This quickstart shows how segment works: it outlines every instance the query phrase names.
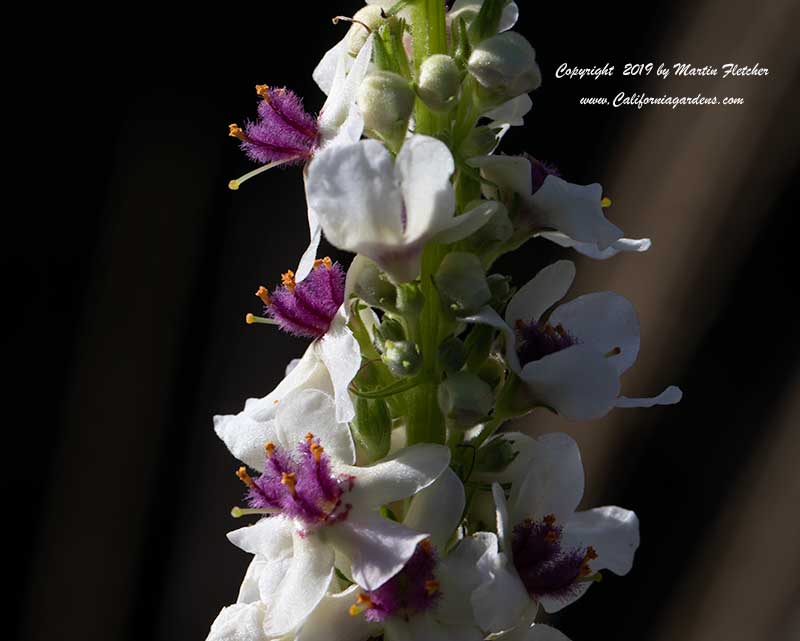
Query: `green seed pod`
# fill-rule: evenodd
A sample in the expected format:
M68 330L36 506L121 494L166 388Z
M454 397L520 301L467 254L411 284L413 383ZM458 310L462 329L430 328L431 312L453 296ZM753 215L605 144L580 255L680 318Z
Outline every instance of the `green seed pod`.
M432 111L446 111L452 107L457 100L461 82L461 77L458 67L455 62L450 56L442 54L436 54L427 58L421 65L417 82L417 92L420 98Z
M369 305L380 309L392 311L395 307L397 296L396 288L374 262L360 254L354 260L350 272L354 280L353 292Z
M363 114L365 127L368 132L399 148L405 136L414 104L415 96L408 81L398 74L387 71L374 71L365 78L358 91L357 103Z
M505 375L505 366L501 360L493 357L489 357L479 366L476 372L477 376L489 385L492 389L496 389L504 379Z
M355 417L351 424L351 431L358 446L364 450L370 462L379 460L388 454L390 446L392 421L387 404L383 399L373 399L357 398L355 405L356 413Z
M413 319L421 313L424 305L424 298L418 285L414 283L402 283L397 288L397 309L408 319Z
M385 342L385 340L394 341L401 341L406 340L405 331L401 323L397 320L385 315L382 321L376 331Z
M511 278L500 274L492 274L487 277L487 282L492 295L491 304L497 308L502 308L511 297L513 293L513 289L511 285Z
M437 396L440 409L452 427L466 429L485 419L491 410L494 402L494 398L491 388L476 375L466 371L461 371L449 377L439 385Z
M534 90L540 86L542 78L539 67L536 62L534 49L524 37L514 32L505 32L487 39L474 48L468 62L469 71L482 87L499 100L509 99Z
M465 316L477 312L490 301L491 295L483 268L478 257L473 254L462 252L452 252L444 258L434 277L437 288L443 301L452 312L460 316Z
M462 369L466 361L467 352L463 341L453 336L446 339L439 345L438 352L438 361L444 371L450 374L454 374Z
M422 365L422 358L418 347L415 343L408 341L391 341L387 340L384 344L384 351L381 357L383 361L394 375L400 377L407 377L412 376L418 372Z

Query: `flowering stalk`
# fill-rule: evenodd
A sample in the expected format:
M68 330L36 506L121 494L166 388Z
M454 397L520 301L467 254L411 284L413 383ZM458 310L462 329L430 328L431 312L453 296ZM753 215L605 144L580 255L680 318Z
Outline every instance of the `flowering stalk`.
M563 433L537 438L501 431L508 422L541 406L574 421L599 418L613 409L676 403L682 392L673 386L652 398L623 397L619 377L634 365L639 348L639 323L630 301L606 291L564 301L576 273L571 260L556 261L519 288L509 276L491 271L495 260L537 235L596 259L649 248L650 239L627 239L604 215L611 203L599 185L572 185L551 165L530 156L505 156L494 153L509 127L522 125L541 77L532 46L512 29L519 7L508 0L457 0L448 8L442 0L371 1L350 19L347 36L324 56L313 76L328 97L318 116L311 115L292 91L259 85L259 120L229 128L249 157L262 165L234 183L233 187L277 164L303 166L311 240L296 271L286 270L277 286L256 289L263 315L247 314L247 323L276 326L309 343L303 355L288 366L285 378L263 398L247 400L239 414L214 417L215 431L238 460L236 475L245 486L244 505L233 508L233 517L259 519L230 533L229 540L253 557L236 603L223 609L212 626L208 641L337 641L458 639L462 641L565 641L561 633L536 621L539 609L554 613L580 597L607 571L626 575L640 541L635 513L613 505L576 513L585 486L578 444ZM356 254L348 268L315 254L322 233L336 248Z

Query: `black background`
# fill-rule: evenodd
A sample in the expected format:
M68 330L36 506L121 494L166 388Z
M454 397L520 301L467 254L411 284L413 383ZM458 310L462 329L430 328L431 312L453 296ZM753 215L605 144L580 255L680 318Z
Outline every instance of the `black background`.
M310 77L318 58L346 29L329 24L331 15L352 13L359 4L266 3L250 8L222 4L210 9L136 5L92 10L65 7L11 20L26 44L8 53L11 105L20 110L6 122L24 152L8 156L3 266L5 309L2 332L9 376L4 525L12 537L6 567L20 639L202 639L220 606L233 601L248 558L225 540L224 533L237 525L227 514L242 492L232 472L236 464L211 431L211 414L237 412L247 396L263 396L278 380L286 363L306 347L302 341L242 322L244 313L260 309L252 293L259 284L273 285L304 249L307 230L299 170L275 170L231 193L226 182L251 168L227 133L227 124L255 113L254 84L288 85L317 110L324 99ZM732 224L712 230L696 219L685 234L716 233L701 276L686 281L682 295L701 308L707 299L717 301L701 322L676 304L679 324L697 328L692 343L673 345L656 384L678 383L688 394L680 407L633 411L622 442L591 496L635 509L642 520L643 544L631 576L606 580L560 617L559 626L574 639L655 639L682 593L707 537L717 535L718 519L770 437L774 417L792 391L798 359L796 259L797 217L797 108L789 96L766 127L765 140L790 140L778 155L764 142L746 163L745 179L726 189L768 203L756 224L740 228L735 208L723 214ZM641 88L640 79L557 81L552 74L560 62L584 66L646 61L695 18L700 5L660 2L637 8L523 2L519 29L536 47L545 80L525 129L510 133L503 148L554 161L573 182L603 181L618 201L609 169L649 111L580 107L578 97ZM779 552L774 581L752 585L752 593L784 605L763 638L778 638L800 595L796 514L765 522L747 555L757 558L778 542L795 541ZM564 251L537 241L497 266L521 283ZM729 36L754 17L738 13L707 34L709 42ZM743 140L727 138L713 150L721 159L737 155ZM796 58L765 60L777 75L797 71ZM742 253L723 279L714 270L730 250ZM677 137L685 134L675 113L664 109L659 116ZM680 610L688 626L710 615L701 608ZM781 178L764 193L763 171L782 167ZM739 513L737 524L758 525L763 515L758 510ZM800 499L794 475L774 490ZM757 102L740 107L753 122L765 117ZM714 570L691 588L709 591L719 578ZM619 258L632 271L649 255ZM649 229L629 219L630 235L648 235ZM771 10L770 3L751 7L754 14ZM749 618L747 600L735 609ZM646 213L648 202L628 203ZM746 233L748 243L731 242Z

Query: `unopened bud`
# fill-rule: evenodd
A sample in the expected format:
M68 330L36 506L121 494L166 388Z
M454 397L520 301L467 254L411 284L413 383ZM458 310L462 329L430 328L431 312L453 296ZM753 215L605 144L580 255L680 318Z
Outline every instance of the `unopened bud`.
M499 274L492 274L487 277L487 281L492 297L492 305L498 308L504 307L506 302L510 299L513 293L510 278Z
M365 78L358 91L357 104L363 114L366 129L389 143L399 147L405 137L409 119L413 109L415 96L407 80L398 74L387 71L374 71Z
M397 309L407 318L414 318L420 314L424 305L424 298L418 285L414 283L402 283L397 288Z
M362 255L358 255L354 262L354 266L357 260L357 272L354 272L354 283L353 292L370 306L385 310L395 310L397 291L395 287L390 281L387 275L381 271L375 263ZM351 272L356 268L352 267Z
M485 126L481 126L473 129L466 138L459 148L459 152L462 157L467 159L479 156L489 155L499 143L498 131Z
M402 341L406 338L404 329L401 323L397 320L385 315L382 321L375 331L375 337L379 344L380 352L384 349L383 345L385 341Z
M450 56L442 54L434 54L423 61L420 68L417 84L417 93L426 106L435 111L445 111L452 107L457 99L461 82L460 72L454 60Z
M348 53L353 57L357 56L370 34L370 30L376 30L380 25L383 20L381 7L374 5L368 5L356 12L353 16L353 22L349 30L346 35L348 46Z
M384 351L381 357L382 360L394 375L400 377L407 377L412 376L418 372L422 365L422 358L418 347L415 343L408 341L391 341L387 340L384 344Z
M515 32L505 32L486 39L474 48L468 62L468 69L482 87L500 98L510 99L538 88L541 83L541 72L536 62L534 49L524 37Z
M505 366L501 360L493 357L488 357L479 367L476 372L477 376L489 385L492 389L496 389L504 379L505 375Z
M488 443L477 450L475 464L475 471L479 473L486 473L495 474L504 471L514 460L518 456L519 452L514 449L513 443L502 437L493 439Z
M453 313L462 317L477 312L491 300L491 294L486 279L483 267L477 256L464 252L452 252L444 258L434 277L436 286L443 301Z
M390 448L391 434L391 418L387 404L383 399L375 399L357 398L355 405L356 414L354 419L351 423L351 430L357 445L364 450L370 462L379 460L388 454Z
M466 429L476 424L487 417L492 408L494 401L493 393L490 387L476 375L466 371L462 371L450 376L439 385L437 396L440 409L452 426Z
M454 374L462 369L466 361L467 351L463 341L453 336L451 336L443 341L439 346L438 351L438 361L444 371L450 374Z

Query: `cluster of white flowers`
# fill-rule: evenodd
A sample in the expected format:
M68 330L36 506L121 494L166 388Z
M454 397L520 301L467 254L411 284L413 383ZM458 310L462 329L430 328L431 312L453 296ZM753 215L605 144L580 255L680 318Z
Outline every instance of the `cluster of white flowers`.
M612 292L589 294L556 306L569 290L576 272L572 261L558 260L516 291L508 277L491 271L495 259L538 235L594 258L606 259L621 251L646 251L651 241L629 239L603 215L610 203L599 186L567 183L555 168L530 156L501 156L494 152L508 128L521 125L542 78L530 43L513 30L519 8L508 0L457 0L449 9L443 0L371 1L353 17L346 37L323 57L313 76L328 98L318 117L305 112L300 99L288 89L259 86L259 119L229 130L260 168L230 184L233 189L264 169L280 164L303 165L311 240L295 272L288 271L275 289L258 288L265 315L248 315L248 322L273 324L312 341L303 357L291 363L283 381L262 399L249 399L240 414L214 417L215 431L242 465L236 473L246 487L246 506L234 508L233 515L256 521L227 535L230 541L253 557L235 604L224 607L210 629L209 641L448 641L559 641L567 637L536 619L540 608L551 614L576 600L607 570L622 575L630 571L639 540L637 515L614 505L576 513L585 484L577 443L562 433L535 438L499 430L507 422L542 406L569 419L600 418L614 408L677 403L681 391L671 386L653 399L621 396L620 376L635 363L639 347L639 324L631 302ZM322 234L335 247L356 254L348 270L316 253Z

